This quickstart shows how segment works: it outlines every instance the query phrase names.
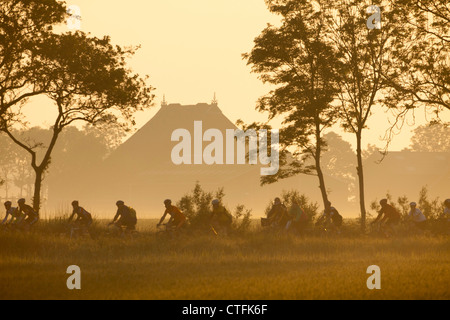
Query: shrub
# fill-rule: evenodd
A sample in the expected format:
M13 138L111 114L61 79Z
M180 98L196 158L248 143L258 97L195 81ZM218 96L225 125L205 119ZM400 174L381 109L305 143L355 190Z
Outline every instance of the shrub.
M250 209L246 209L244 205L237 205L237 206L233 215L233 226L232 224L233 230L234 230L239 233L243 233L249 230L251 223L251 211Z
M190 193L183 196L177 204L180 209L186 216L189 222L189 227L197 229L202 229L209 226L208 222L212 212L211 200L218 199L223 205L223 199L225 196L224 189L220 188L214 192L208 192L202 189L201 185L197 182L194 188ZM235 232L243 232L249 229L251 221L250 219L252 210L246 209L244 205L237 205L237 206L234 212L230 212L233 216L233 222L232 227Z
M290 190L288 191L283 191L280 197L279 197L284 205L289 209L293 204L294 200L296 200L302 209L307 215L310 222L315 218L318 213L319 205L316 203L312 203L307 196L304 195L295 190ZM266 217L272 207L273 203L272 200L268 205L265 210Z
M428 199L428 191L426 187L423 187L420 192L419 195L418 207L422 210L423 214L428 218L426 219L438 219L442 214L444 210L444 206L443 202L438 199L440 198L436 198L433 200Z

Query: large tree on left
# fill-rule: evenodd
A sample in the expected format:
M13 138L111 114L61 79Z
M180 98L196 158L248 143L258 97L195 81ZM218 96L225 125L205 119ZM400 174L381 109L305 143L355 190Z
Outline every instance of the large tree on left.
M12 128L17 124L24 123L25 117L19 108L3 113L0 117L0 130L4 132L19 146L28 152L31 157L31 166L35 173L35 182L33 198L33 207L38 212L41 205L41 187L44 176L51 162L51 157L59 136L64 129L75 122L80 121L94 125L111 123L119 125L125 130L130 129L134 124L133 113L151 106L153 98L151 85L147 85L146 80L135 74L127 67L126 58L134 54L134 48L124 50L118 46L112 45L109 37L99 38L89 36L82 32L62 34L48 34L44 42L34 44L33 54L39 73L34 75L36 83L40 83L44 88L42 93L49 97L56 111L55 119L48 119L52 124L52 134L50 140L46 142L36 142L24 141L14 135ZM39 155L38 149L42 150Z

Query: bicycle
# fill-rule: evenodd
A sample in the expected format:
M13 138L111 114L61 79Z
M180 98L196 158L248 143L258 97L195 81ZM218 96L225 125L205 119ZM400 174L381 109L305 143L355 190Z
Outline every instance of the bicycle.
M71 239L76 239L84 237L89 236L93 239L93 236L90 231L88 226L77 223L70 223L68 226L66 234Z
M155 227L157 227L156 236L168 237L172 239L179 236L179 235L183 233L186 234L187 230L185 225L184 225L180 228L178 228L171 224L166 223L162 224L159 224Z
M319 221L314 224L316 232L318 233L320 237L338 236L341 235L341 232L339 227L334 226L330 223L322 222Z
M157 224L156 228L157 228L156 234L159 236L168 236L173 237L176 231L174 226L169 225L166 223L162 224Z
M110 236L122 238L132 238L138 235L138 231L133 227L122 225L118 225L114 223L110 223L107 225L107 229L108 227L106 234ZM111 226L116 229L110 229Z
M5 224L3 228L2 228L5 232L9 232L13 233L17 232L24 233L30 233L32 229L32 225L28 224L25 220L20 220L13 223L9 223Z
M392 238L395 234L396 236L395 227L388 224L380 222L378 222L374 224L372 223L369 225L370 229L367 235L372 236L388 238Z
M379 222L374 224L373 223L368 225L368 227L366 230L365 234L366 236L375 237L385 237L385 235L382 230L381 225Z

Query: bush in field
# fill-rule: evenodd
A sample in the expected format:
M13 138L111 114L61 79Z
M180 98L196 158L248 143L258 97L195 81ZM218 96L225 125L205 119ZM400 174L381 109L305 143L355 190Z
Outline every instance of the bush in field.
M223 205L223 199L225 195L223 188L221 188L214 192L208 192L202 189L201 185L197 182L194 188L190 193L183 196L177 204L180 209L186 216L189 222L190 227L195 228L203 228L208 225L209 219L212 213L211 201L214 199L218 199ZM233 216L233 222L232 226L234 231L242 232L248 230L250 224L251 210L246 209L244 205L238 205L233 213L227 209Z
M251 222L251 211L250 209L246 209L244 205L237 205L237 206L234 213L233 214L233 221L232 228L237 232L244 232L249 230Z
M439 200L439 198L436 198L433 200L428 199L428 191L426 187L423 187L420 192L419 195L419 201L417 202L418 206L422 211L425 216L429 219L438 219L442 214L444 210L444 206L443 201Z
M318 213L319 205L316 203L312 203L307 196L304 195L295 190L291 190L287 191L283 191L279 197L284 205L286 206L289 211L295 199L302 209L307 215L309 221L313 221ZM273 199L268 205L265 210L266 217L273 205Z

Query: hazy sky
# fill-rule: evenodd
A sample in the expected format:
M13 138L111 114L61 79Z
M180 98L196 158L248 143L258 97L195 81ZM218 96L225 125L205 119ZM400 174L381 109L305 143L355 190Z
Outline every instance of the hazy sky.
M142 75L150 75L150 85L156 88L155 108L136 116L138 128L143 125L157 112L164 93L169 103L193 104L200 102L210 102L216 92L220 107L224 113L232 122L242 118L245 122L262 121L267 117L255 111L255 103L258 98L268 92L270 88L261 83L242 59L240 54L251 51L253 40L269 22L275 24L280 20L268 11L263 0L132 0L122 1L100 0L76 0L67 2L68 5L75 5L80 8L82 20L81 30L96 36L110 35L113 43L124 46L138 45L142 47L129 62L133 70ZM365 131L364 144L370 143L383 146L380 138L388 127L387 120L388 115L381 110L374 110L375 114L369 122L370 131ZM52 109L48 108L33 111L27 108L32 124L50 124ZM404 128L401 134L395 137L391 150L399 150L408 146L411 128ZM354 136L346 133L343 137L354 145ZM418 124L423 123L423 112L415 116ZM32 104L48 104L43 100L34 99ZM450 118L448 111L443 117L449 122Z

